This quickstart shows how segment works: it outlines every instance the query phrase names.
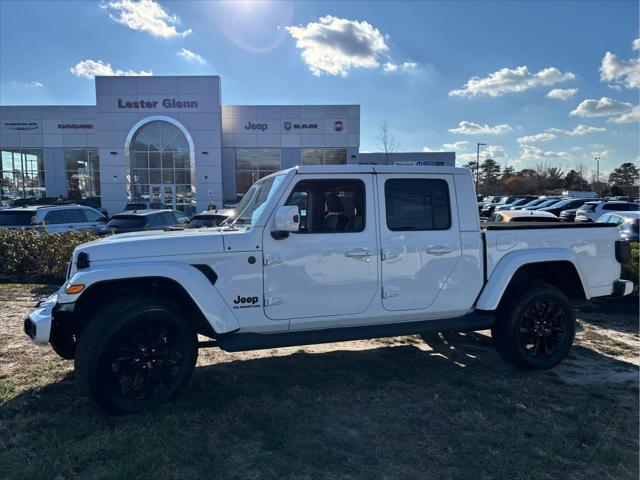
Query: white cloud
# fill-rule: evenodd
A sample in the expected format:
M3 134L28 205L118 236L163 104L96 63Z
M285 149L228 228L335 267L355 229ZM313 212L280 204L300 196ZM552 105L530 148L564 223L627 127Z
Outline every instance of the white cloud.
M125 71L117 69L115 71L111 65L100 60L92 60L88 59L78 63L74 66L70 68L71 73L81 78L92 79L96 76L150 76L154 74L150 71L135 71L129 70Z
M443 144L443 149L447 151L451 151L468 150L471 148L471 142L467 141L456 141L458 142L451 143L447 143Z
M179 18L175 15L171 15L159 4L153 0L114 0L100 6L109 11L109 15L113 20L134 30L149 33L154 36L166 38L180 36L184 37L192 32L190 28L179 32L176 27L181 23Z
M606 131L606 128L604 128L589 126L582 124L580 124L572 130L563 131L570 136L582 136L591 133L597 133Z
M422 148L422 152L436 152L439 150L435 150L427 146L423 146Z
M33 81L26 83L25 86L28 87L39 88L44 87L44 84L38 81Z
M546 151L537 147L523 144L524 145L520 145L520 160L531 160L536 161L545 160L553 158L572 158L571 154L567 152L563 151Z
M496 145L490 145L485 148L485 150L489 158L493 158L493 159L506 157L506 153L504 147Z
M404 62L400 64L396 64L392 62L387 62L383 64L383 70L386 72L395 72L399 70L404 71L411 70L417 68L417 62Z
M618 124L634 123L640 122L640 106L635 106L632 110L617 117L609 119L608 121Z
M467 121L460 121L457 128L448 129L449 132L454 133L468 135L498 135L506 133L513 129L507 124L501 124L493 126L486 124L479 124Z
M496 97L504 95L505 93L526 91L532 88L543 86L549 86L561 82L574 79L575 75L570 72L562 72L558 69L554 67L545 68L536 73L530 72L527 66L520 66L513 69L504 68L492 73L487 77L483 78L479 77L473 77L460 89L450 91L448 96L487 96Z
M621 60L614 54L607 51L601 62L600 71L600 79L604 82L610 82L613 88L623 86L627 88L640 88L640 59L636 58L626 60ZM634 40L634 49L636 45Z
M546 97L554 99L567 100L571 98L578 92L578 88L561 89L557 88L553 89L546 94Z
M541 133L517 138L517 143L528 143L541 142L550 141L556 139L557 137L555 134L546 132L547 133Z
M633 50L640 50L640 38L638 38L634 40L632 46Z
M195 62L201 64L205 64L206 60L200 55L190 50L185 48L181 48L181 49L177 54L177 55L182 57L191 62Z
M617 101L608 97L602 97L599 99L591 99L583 100L574 110L570 112L570 116L592 117L615 116L621 115L627 113L632 110L633 106L629 103Z
M381 59L389 50L382 33L368 22L339 18L328 15L320 18L318 22L311 22L304 26L290 26L284 27L296 41L296 47L302 50L301 56L314 75L328 74L345 76L351 68L378 68L381 64ZM387 71L393 71L393 67L387 67ZM397 65L392 64L397 69Z
M475 153L463 153L461 154L456 154L456 161L467 163L473 161L475 162L477 158L477 154ZM482 157L481 160L482 162Z
M609 151L607 150L602 150L604 151L599 151L591 152L591 158L600 157L600 159L607 158L609 155Z

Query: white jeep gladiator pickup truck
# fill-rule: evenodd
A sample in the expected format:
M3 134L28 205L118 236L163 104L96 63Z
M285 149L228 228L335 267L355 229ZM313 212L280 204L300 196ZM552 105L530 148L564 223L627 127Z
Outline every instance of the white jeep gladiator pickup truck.
M525 368L551 368L567 356L574 337L575 317L571 302L631 293L634 284L620 279L621 264L629 255L629 245L619 240L613 224L524 223L480 226L474 186L469 170L462 168L348 165L327 167L299 167L272 174L253 185L238 205L235 216L223 227L116 235L77 247L71 260L67 280L58 293L38 305L25 321L25 332L38 344L49 343L62 358L75 359L76 374L85 391L102 406L122 413L151 407L176 396L192 375L199 346L216 346L228 352L421 333L439 330L475 331L490 328L497 350L508 361ZM198 333L212 340L198 342Z

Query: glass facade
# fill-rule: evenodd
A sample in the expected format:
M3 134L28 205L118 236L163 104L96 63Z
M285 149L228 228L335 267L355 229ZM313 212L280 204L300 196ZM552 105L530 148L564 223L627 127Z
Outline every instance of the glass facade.
M281 169L281 153L280 149L260 148L239 148L235 150L236 184L236 198L238 201L257 180L277 171Z
M44 160L43 149L34 149L2 148L1 153L0 178L0 192L1 200L12 200L31 197L42 198L46 196L45 183Z
M130 148L130 169L129 173L131 189L130 196L133 202L144 202L161 203L169 207L174 207L180 210L184 210L191 206L195 191L193 183L189 144L187 139L180 129L168 122L162 121L154 121L144 125L133 137Z
M301 156L301 165L341 165L347 163L347 149L317 148L308 148L302 149Z
M68 198L72 200L86 199L100 196L100 175L98 149L92 148L65 148L64 153L66 172Z

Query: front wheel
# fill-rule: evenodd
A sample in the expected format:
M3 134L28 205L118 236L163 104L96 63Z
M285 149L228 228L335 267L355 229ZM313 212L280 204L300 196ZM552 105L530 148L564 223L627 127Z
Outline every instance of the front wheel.
M544 283L535 283L531 286L525 285L516 286L506 291L508 296L498 310L492 332L496 348L503 358L519 367L537 369L548 369L558 364L568 355L573 342L575 331L575 315L570 302L560 289Z
M183 388L192 374L197 358L197 337L191 325L167 307L156 302L142 299L131 299L117 303L106 308L97 315L81 335L75 360L75 369L80 385L99 405L109 410L121 413L129 413L152 408L175 397Z

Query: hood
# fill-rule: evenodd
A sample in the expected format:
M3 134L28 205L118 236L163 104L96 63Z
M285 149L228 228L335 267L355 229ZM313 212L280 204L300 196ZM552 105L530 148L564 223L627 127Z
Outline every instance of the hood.
M150 231L118 234L80 245L75 250L74 255L81 251L87 253L91 262L109 260L131 260L139 258L156 257L176 255L182 255L220 253L224 251L222 230L218 229L195 229L191 230L169 231Z

